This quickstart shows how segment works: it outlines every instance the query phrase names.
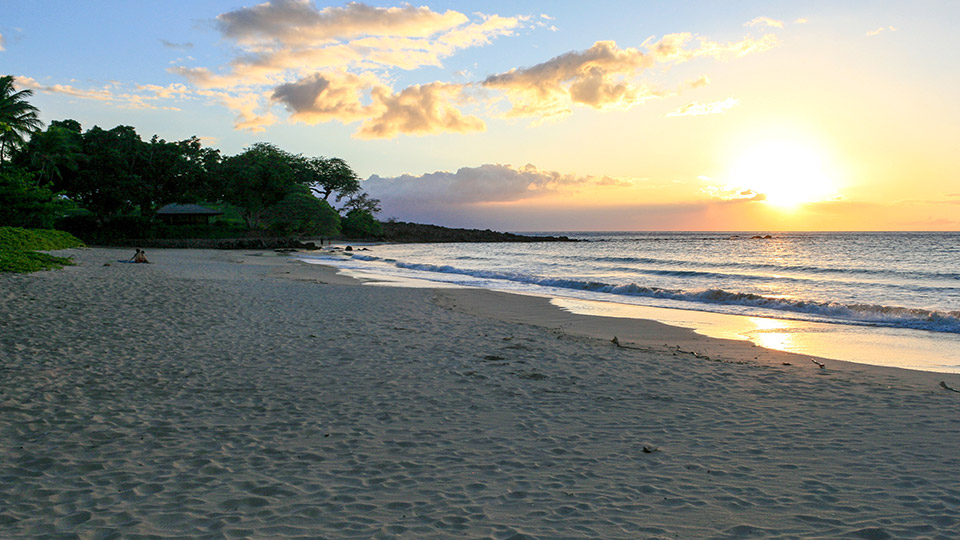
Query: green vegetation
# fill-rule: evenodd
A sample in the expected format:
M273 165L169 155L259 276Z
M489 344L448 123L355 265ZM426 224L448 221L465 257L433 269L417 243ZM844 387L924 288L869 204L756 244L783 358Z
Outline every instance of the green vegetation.
M73 264L69 258L52 256L38 251L44 251L64 249L83 246L83 242L66 232L54 230L30 230L17 227L0 227L0 272L16 272L20 273L59 268Z
M26 90L16 91L13 85L14 79L13 75L0 76L0 170L2 170L5 161L11 152L15 151L24 143L24 137L38 129L42 124L38 116L38 109L27 102L27 98L32 95L32 90Z
M383 228L381 223L374 218L372 214L366 211L358 209L354 209L349 211L342 221L343 234L349 238L363 239L364 238L381 238L383 235Z
M63 229L90 243L112 243L152 239L335 236L341 233L341 221L348 227L343 232L354 238L378 238L382 231L374 216L380 210L379 202L361 191L359 178L344 160L333 157L310 157L289 153L267 142L256 143L235 156L222 156L219 150L204 147L196 137L170 142L154 136L144 141L133 127L120 125L106 131L97 125L85 131L77 120L57 120L43 130L35 108L27 102L31 90L15 91L13 76L0 77L0 226ZM209 223L205 221L165 222L156 215L159 209L170 203L195 203L224 212ZM345 199L345 203L337 209L331 205Z

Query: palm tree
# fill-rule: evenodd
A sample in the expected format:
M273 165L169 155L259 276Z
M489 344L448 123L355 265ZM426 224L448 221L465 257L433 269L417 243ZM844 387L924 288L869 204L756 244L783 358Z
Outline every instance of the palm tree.
M8 158L10 153L24 143L25 136L41 128L43 124L38 117L38 109L25 100L34 93L29 89L16 91L14 87L14 77L10 75L0 77L0 169Z

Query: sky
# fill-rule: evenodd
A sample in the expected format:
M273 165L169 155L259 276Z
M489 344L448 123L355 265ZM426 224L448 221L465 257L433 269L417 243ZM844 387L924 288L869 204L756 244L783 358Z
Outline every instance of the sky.
M960 1L669 2L665 1L384 2L338 3L307 0L166 2L3 0L0 21L0 73L15 75L17 89L29 88L45 122L73 118L85 128L132 125L143 138L185 139L194 135L230 156L261 140L305 156L341 157L358 173L364 189L383 203L381 218L513 231L713 230L960 230L960 38L954 27L960 19Z

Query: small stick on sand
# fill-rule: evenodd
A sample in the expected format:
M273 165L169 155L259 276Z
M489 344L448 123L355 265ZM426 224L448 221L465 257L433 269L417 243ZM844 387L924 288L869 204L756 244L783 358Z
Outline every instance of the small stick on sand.
M960 390L954 388L950 386L944 381L940 381L940 386L947 390L955 392L960 393Z
M614 336L611 342L618 347L621 347L620 343L617 337L618 336Z
M825 369L825 364L820 362L815 359L811 358L810 360L815 364L819 366L820 369Z

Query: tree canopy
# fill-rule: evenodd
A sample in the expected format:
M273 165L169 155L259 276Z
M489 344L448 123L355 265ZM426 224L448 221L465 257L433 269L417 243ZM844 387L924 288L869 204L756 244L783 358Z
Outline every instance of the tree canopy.
M280 202L298 186L306 186L309 180L300 158L282 150L270 143L256 143L241 153L224 159L217 171L223 200L241 208L241 214L249 227L255 228L260 227L264 211L271 206Z
M28 102L31 90L15 90L13 76L0 77L0 200L3 204L0 220L12 224L42 223L49 227L68 207L84 214L70 217L82 230L115 230L119 234L144 234L157 229L156 210L169 203L200 203L218 205L243 220L248 230L271 230L279 234L314 235L336 235L341 229L341 214L353 233L376 231L375 213L380 211L379 201L362 192L359 177L343 159L332 157L308 157L287 152L268 142L258 142L235 155L223 157L217 149L204 147L198 137L169 142L156 135L145 141L132 126L120 125L108 130L95 125L84 132L79 122L70 119L54 121L44 130L36 108ZM346 203L337 211L329 203L347 198Z
M14 77L10 75L0 76L0 170L9 158L11 153L20 147L25 142L25 137L42 127L42 123L38 116L38 109L26 100L34 93L29 89L17 91L14 87Z
M340 201L344 197L352 196L360 191L360 185L359 178L346 162L339 158L328 158L319 157L306 159L306 164L310 177L310 185L312 190L321 196L323 200L328 201L330 195L336 193L336 201Z

